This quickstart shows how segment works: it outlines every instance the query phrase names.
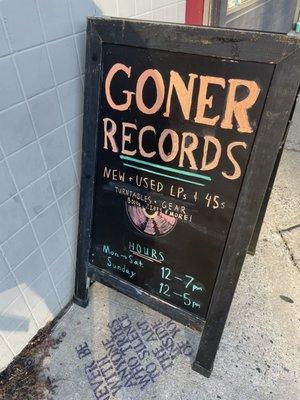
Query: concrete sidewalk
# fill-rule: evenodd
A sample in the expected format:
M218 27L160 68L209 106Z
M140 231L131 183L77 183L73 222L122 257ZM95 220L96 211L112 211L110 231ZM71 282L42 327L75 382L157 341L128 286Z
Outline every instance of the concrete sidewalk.
M247 256L216 360L212 377L208 380L190 369L198 346L200 334L171 321L165 317L115 291L97 283L91 287L91 300L87 310L73 305L57 324L52 334L53 337L64 337L57 349L52 349L49 357L45 359L45 370L51 379L55 381L56 388L51 397L55 400L92 400L98 399L139 400L143 399L202 400L222 399L227 400L298 400L300 396L297 342L299 346L299 310L300 216L299 212L300 186L300 152L285 150L255 256ZM162 357L161 346L166 344L166 337L174 345L168 348L168 357ZM130 348L128 339L132 340Z
M63 330L66 335L58 350L53 350L48 361L51 377L57 379L57 389L54 399L122 399L126 400L141 399L204 400L217 399L230 400L299 399L300 395L297 344L299 340L299 266L300 228L295 226L299 224L300 174L300 152L285 151L283 157L255 257L248 256L245 263L211 378L207 379L190 370L199 341L199 334L171 321L143 305L97 283L91 288L91 301L87 310L73 305L57 325L53 335L59 335ZM158 354L164 332L175 341L173 357L163 362ZM130 325L142 340L138 352L126 351L126 335ZM120 371L124 371L122 360L132 365L132 371L136 371L139 378L134 380L121 375ZM125 352L122 357L116 349L118 343ZM115 372L115 368L119 369L119 376Z

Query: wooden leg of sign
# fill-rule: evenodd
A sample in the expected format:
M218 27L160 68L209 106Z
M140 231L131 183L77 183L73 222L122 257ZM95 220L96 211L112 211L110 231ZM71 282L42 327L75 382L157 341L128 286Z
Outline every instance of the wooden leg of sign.
M192 369L196 372L202 375L207 378L209 378L211 374L213 368L214 358L212 359L210 364L207 364L207 368L206 368L203 366L202 366L200 361L202 357L201 358L201 353L199 353L200 349L199 347L198 351L197 356L192 366Z
M226 314L223 314L223 322L221 316L217 318L209 315L205 324L196 358L193 364L193 370L201 374L206 377L210 377L213 367L214 361L219 345L225 323ZM257 220L248 249L248 253L254 255L262 224L266 211L268 203L275 179L282 154L284 142L283 142L279 150L269 182Z
M92 183L94 179L96 167L96 145L98 134L98 118L90 118L91 115L98 116L99 110L99 106L98 101L92 101L99 97L98 91L100 79L100 65L102 46L99 42L99 34L96 30L95 25L89 19L87 29L87 36L89 37L86 48L86 55L87 65L85 77L85 90L84 123L82 148L84 149L82 153L81 184L79 215L79 220L76 269L75 292L73 300L75 303L83 307L87 307L89 300L89 290L90 278L88 277L90 241L91 239L90 234L92 230L92 217L93 209L90 205L93 203L94 187Z
M282 145L278 153L275 165L269 182L267 190L265 194L261 208L257 220L256 225L251 238L247 253L251 255L255 254L257 244L264 219L268 204L274 183L282 154L283 150L283 145Z
M262 225L270 197L279 166L283 151L286 138L288 134L290 125L292 120L295 108L297 103L297 99L296 99L293 107L290 114L289 122L285 131L284 137L283 137L281 145L278 152L276 160L270 180L263 201L257 220L256 225L251 238L248 249L247 253L251 255L255 255L256 248L260 233ZM298 98L298 93L297 96Z
M193 370L199 373L205 377L209 378L212 372L215 358L218 349L222 334L223 328L219 335L211 335L209 327L206 322L202 335L200 343L196 357L192 367Z
M89 283L90 279L87 276L87 269L82 266L77 266L76 270L75 291L73 299L74 303L82 307L86 308L89 302ZM77 263L78 265L78 260Z
M84 308L86 308L87 307L89 302L88 289L84 288L79 288L79 290L75 292L75 294L73 298L74 303Z
M224 273L222 278L218 280L215 289L216 296L212 300L201 338L200 344L198 350L193 366L193 370L209 378L213 369L214 361L223 332L230 306L234 293L243 261L239 264L233 272L231 267ZM257 220L248 248L248 253L254 255L259 236L266 211L282 155L285 141L288 133L289 124L280 145L268 185ZM218 282L228 279L228 284L218 285ZM291 121L296 102L290 116ZM227 289L231 286L231 290ZM230 262L225 264L230 265Z
M74 297L73 298L74 303L80 306L85 308L87 307L89 302L88 289L86 288L79 288L75 293Z
M192 366L193 370L208 378L209 378L213 369L214 360L219 346L226 320L227 313L224 312L220 314L216 312L209 313L205 324L196 358ZM278 152L276 160L263 201L251 239L247 252L252 255L254 255L259 236L266 211L273 186L282 154L284 143L284 139ZM225 298L226 295L224 294L221 298ZM226 305L220 308L226 308ZM233 297L234 290L233 289L232 295ZM226 293L229 297L230 293ZM228 312L229 310L229 304L228 306Z

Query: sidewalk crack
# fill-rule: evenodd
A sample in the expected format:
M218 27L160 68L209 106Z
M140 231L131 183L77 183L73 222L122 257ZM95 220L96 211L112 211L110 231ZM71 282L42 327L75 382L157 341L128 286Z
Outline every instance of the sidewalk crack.
M284 235L285 232L290 232L295 229L300 228L300 224L297 224L295 225L285 229L279 229L278 232L281 237L284 244L285 249L286 249L293 264L298 270L300 273L300 267L297 262L294 256L293 252L290 247Z
M300 224L298 224L291 226L291 227L279 230L279 232L290 232L295 229L300 228Z

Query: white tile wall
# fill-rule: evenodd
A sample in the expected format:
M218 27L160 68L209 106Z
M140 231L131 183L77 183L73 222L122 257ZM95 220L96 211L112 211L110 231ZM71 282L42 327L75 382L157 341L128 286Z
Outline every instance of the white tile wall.
M78 216L78 209L83 100L83 83L86 15L107 15L177 22L184 22L185 0L95 0L99 8L90 0L0 0L0 206L0 372L18 354L39 329L56 316L72 297L74 284L74 273Z

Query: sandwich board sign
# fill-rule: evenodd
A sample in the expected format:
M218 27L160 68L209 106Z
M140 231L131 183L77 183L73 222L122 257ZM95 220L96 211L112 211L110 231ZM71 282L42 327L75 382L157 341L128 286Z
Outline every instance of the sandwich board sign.
M82 172L75 294L74 301L84 307L88 304L88 278L104 283L194 329L203 330L193 369L206 376L210 374L243 262L249 246L254 250L256 238L251 240L253 233L259 231L261 223L259 217L265 212L268 189L276 172L276 167L299 86L299 45L296 39L282 35L117 19L88 18Z

